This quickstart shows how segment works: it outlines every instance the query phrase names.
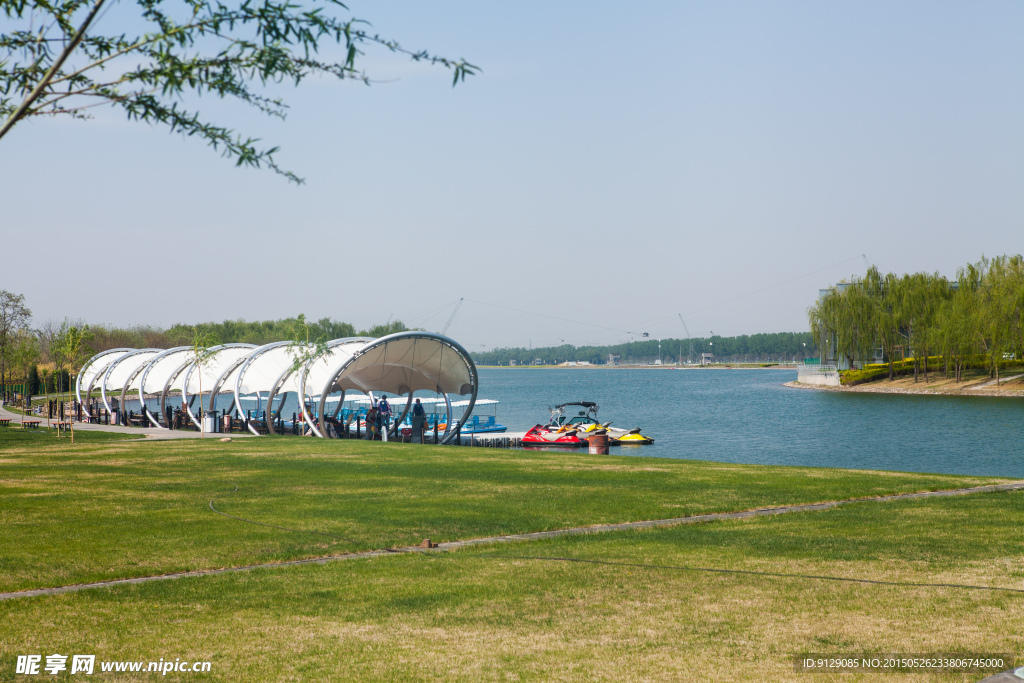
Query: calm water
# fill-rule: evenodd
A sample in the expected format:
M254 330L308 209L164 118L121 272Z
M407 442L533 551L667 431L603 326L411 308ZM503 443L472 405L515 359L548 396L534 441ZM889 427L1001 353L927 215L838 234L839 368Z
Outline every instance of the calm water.
M1017 398L921 396L828 392L786 388L782 384L796 379L796 370L579 370L481 369L480 398L499 399L498 421L517 432L547 420L549 406L570 401L597 401L600 405L599 418L624 428L640 427L657 442L649 446L612 448L613 452L670 458L685 458L742 463L815 466L1024 477L1024 400Z

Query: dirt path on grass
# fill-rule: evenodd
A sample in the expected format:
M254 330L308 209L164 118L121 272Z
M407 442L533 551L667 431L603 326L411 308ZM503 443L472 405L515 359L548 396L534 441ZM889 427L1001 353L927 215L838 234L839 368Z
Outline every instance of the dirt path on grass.
M262 569L274 569L355 559L360 559L415 552L440 552L475 546L522 541L531 541L575 535L662 527L723 520L744 519L789 513L827 510L846 504L860 502L881 502L964 495L991 492L1024 490L1024 481L949 490L911 493L764 508L735 512L711 513L686 517L579 527L548 531L480 538L434 544L431 548L416 546L351 553L327 557L166 574L48 588L0 593L0 600L52 595L91 589L213 575Z

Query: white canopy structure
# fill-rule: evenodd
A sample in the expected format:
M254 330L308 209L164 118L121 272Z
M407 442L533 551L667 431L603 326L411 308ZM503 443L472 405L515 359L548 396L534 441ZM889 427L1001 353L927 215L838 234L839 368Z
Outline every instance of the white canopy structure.
M138 383L139 389L139 399L150 420L155 423L159 423L164 417L163 402L158 415L154 415L145 405L145 396L156 394L163 396L165 389L169 384L174 374L190 357L191 347L176 347L164 351L151 359L145 366L142 372Z
M396 423L402 420L412 403L414 392L433 392L433 400L445 404L447 428L441 443L448 443L471 415L478 391L478 373L470 356L457 342L439 334L409 331L378 338L343 338L320 346L290 342L277 342L258 347L248 344L226 344L198 352L189 346L170 349L112 349L92 357L77 374L76 395L84 402L97 387L106 410L112 411L110 400L118 391L122 404L135 391L150 422L168 428L166 414L171 390L180 389L180 408L198 428L201 413L218 410L218 396L230 395L230 407L242 414L253 414L242 406L256 404L255 417L264 416L268 432L272 433L287 394L294 394L305 423L316 437L331 436L331 430L324 429L324 418L336 417L344 402L346 393L364 395L370 400L383 393L407 398ZM459 421L452 421L453 396L466 398L453 405L466 405ZM145 407L145 398L159 396L159 415ZM258 435L259 431L251 422L248 429ZM199 398L195 411L191 406Z
M103 374L111 364L133 350L125 348L117 348L102 352L92 357L82 368L78 374L76 385L76 396L79 403L84 402L81 390L83 386L86 387L86 397L90 396L96 382Z
M194 350L192 361L182 374L181 384L182 406L195 426L200 427L199 418L192 409L192 397L199 396L202 404L202 394L208 394L209 398L205 412L216 411L216 399L225 386L233 387L233 379L237 374L240 367L249 359L250 355L268 347L260 347L250 344L233 343L216 346L201 352L197 362Z
M108 411L113 411L108 393L114 390L121 390L120 399L125 399L126 386L136 375L141 365L160 353L160 349L150 349L132 350L120 356L109 364L100 379L99 387L101 394L101 399Z

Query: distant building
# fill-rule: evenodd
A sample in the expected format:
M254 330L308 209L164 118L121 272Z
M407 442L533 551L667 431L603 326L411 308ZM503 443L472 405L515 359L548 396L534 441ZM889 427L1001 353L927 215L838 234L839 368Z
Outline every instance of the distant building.
M533 362L533 365L543 365L544 363L542 359L540 358L535 358Z
M713 360L713 354L705 352L701 354L701 365L706 365L710 364Z
M510 361L510 367L515 367L517 364L517 360L513 359L511 360Z
M608 365L619 365L620 360L621 358L620 354L616 354L608 353Z

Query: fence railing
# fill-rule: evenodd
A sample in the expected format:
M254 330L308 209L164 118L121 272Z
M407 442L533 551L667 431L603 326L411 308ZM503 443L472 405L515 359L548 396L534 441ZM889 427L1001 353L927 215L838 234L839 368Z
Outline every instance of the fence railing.
M798 372L801 374L820 374L837 373L838 371L836 365L806 364L798 366Z

